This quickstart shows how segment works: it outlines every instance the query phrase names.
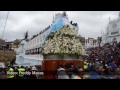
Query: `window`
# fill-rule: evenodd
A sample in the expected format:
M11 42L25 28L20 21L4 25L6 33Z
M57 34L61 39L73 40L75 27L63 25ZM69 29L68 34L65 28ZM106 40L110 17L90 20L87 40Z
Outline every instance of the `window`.
M36 50L34 48L34 54L36 54Z
M39 47L38 49L38 55L39 53Z
M116 39L117 38L113 38L114 42Z
M35 54L37 54L37 48L35 48Z
M29 51L29 56L30 54L30 49Z
M39 54L38 51L38 47L37 50L37 54Z
M33 54L33 50L31 50L32 56Z
M28 52L28 55L30 55L30 49Z
M25 50L25 55L28 55L28 50Z
M37 49L35 49L35 54L37 54Z
M36 44L36 38L34 41L35 43L33 44Z
M116 32L112 32L111 35L120 33L117 31Z
M41 52L41 48L39 48L39 55Z

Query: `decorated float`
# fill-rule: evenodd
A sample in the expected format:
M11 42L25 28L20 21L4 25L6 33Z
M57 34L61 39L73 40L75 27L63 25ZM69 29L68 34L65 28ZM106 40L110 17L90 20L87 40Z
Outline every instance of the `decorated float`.
M66 64L70 64L70 63L74 65L74 66L77 65L81 65L79 66L83 67L83 62L82 57L87 54L86 53L83 46L80 41L81 37L78 33L78 27L77 23L75 24L70 23L65 12L61 15L62 16L58 18L51 28L51 29L48 36L46 37L46 41L44 42L42 52L44 57L42 65L43 66L43 70L45 74L45 75L49 76L49 74L50 74L56 70L58 65L62 65L65 66Z

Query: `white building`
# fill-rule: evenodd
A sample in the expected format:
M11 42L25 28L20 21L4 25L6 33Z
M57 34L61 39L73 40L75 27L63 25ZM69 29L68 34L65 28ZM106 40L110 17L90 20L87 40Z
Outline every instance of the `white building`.
M98 44L97 39L89 38L88 36L88 39L85 39L85 49L94 47L98 47Z
M16 59L16 63L19 65L42 65L43 57L42 53L41 51L44 44L47 38L47 37L49 34L58 30L61 28L62 28L63 25L68 25L75 30L79 31L77 30L79 29L77 24L75 23L70 23L68 19L68 14L67 16L66 12L63 12L61 15L60 13L55 15L55 18L53 18L53 22L51 26L49 26L38 34L33 36L32 38L27 41L25 40L22 41L17 51Z
M113 44L114 42L118 42L116 43L120 42L120 12L119 15L117 19L113 20L110 20L109 18L109 22L107 26L106 32L102 37L102 42L103 44L108 43Z

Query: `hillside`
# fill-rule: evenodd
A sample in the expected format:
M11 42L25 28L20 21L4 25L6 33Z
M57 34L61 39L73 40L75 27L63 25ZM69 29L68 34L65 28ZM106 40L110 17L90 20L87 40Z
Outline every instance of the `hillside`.
M14 63L14 62L16 58L16 53L12 51L5 51L5 52L0 50L0 62L4 62L7 66L9 63L9 62Z

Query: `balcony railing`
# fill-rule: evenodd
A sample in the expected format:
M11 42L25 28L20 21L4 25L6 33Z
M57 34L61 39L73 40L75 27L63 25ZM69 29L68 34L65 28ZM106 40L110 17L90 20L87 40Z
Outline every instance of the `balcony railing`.
M37 60L43 60L43 56L39 54L40 55L25 55L25 58Z

